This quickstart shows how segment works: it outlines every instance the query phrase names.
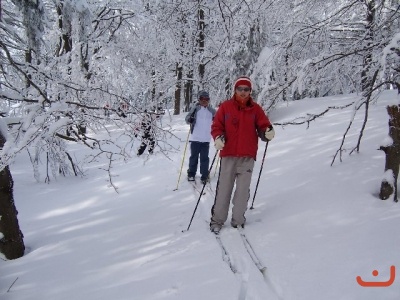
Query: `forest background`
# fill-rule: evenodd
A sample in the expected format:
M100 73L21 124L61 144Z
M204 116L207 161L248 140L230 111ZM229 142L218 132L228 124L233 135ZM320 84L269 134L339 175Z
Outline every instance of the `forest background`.
M91 150L93 161L101 157L109 160L108 178L113 187L113 177L110 171L114 162L132 158L129 150L138 138L138 123L145 109L154 109L158 112L177 115L187 111L199 90L207 90L212 97L211 103L215 106L232 95L232 82L240 75L250 76L254 84L253 97L269 113L281 102L300 101L304 98L323 97L354 93L360 94L359 100L348 104L354 106L354 114L364 113L364 123L359 129L359 140L353 151L358 151L368 117L369 104L380 91L400 88L400 14L398 0L275 0L233 1L211 0L183 1L161 1L19 0L2 0L0 8L0 113L1 140L0 165L2 184L12 190L12 175L7 167L23 152L28 151L35 180L49 182L59 176L82 175L84 171L69 153L68 148L71 142ZM156 128L157 146L167 159L170 152L177 150L169 141L174 134L163 124ZM124 141L110 133L100 138L85 133L106 131L109 123L124 131ZM3 217L0 221L3 252L7 244L16 242L7 238L5 223L8 219ZM289 125L304 124L324 114L320 112L305 119L274 125ZM22 246L17 251L13 246L9 257L19 256L24 252ZM338 161L343 151L340 144L332 163ZM12 204L12 197L1 199ZM44 173L39 166L46 165ZM397 180L397 174L391 176Z

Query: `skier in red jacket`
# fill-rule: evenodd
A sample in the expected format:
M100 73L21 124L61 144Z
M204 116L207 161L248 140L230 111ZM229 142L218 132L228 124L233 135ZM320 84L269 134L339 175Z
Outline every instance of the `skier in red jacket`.
M244 215L247 209L247 203L250 196L250 186L252 173L258 149L258 136L264 141L269 141L273 139L275 134L274 128L262 108L251 97L252 84L250 78L242 76L238 78L234 85L234 94L232 98L223 102L218 109L213 121L211 129L211 133L214 140L215 149L220 150L221 162L215 200L213 205L210 226L211 231L217 234L227 219L232 192L235 182L236 186L232 201L233 204L231 224L235 229L239 226L244 227L246 219Z

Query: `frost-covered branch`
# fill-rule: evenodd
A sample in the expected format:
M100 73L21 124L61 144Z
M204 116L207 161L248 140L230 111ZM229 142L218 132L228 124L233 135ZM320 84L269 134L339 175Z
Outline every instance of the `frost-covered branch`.
M291 125L298 125L307 124L307 128L309 128L311 122L323 116L331 110L343 109L350 106L354 104L354 102L341 106L330 106L323 111L319 113L315 114L309 114L308 113L306 117L299 117L294 119L294 120L281 123L278 122L274 122L274 125L284 126Z

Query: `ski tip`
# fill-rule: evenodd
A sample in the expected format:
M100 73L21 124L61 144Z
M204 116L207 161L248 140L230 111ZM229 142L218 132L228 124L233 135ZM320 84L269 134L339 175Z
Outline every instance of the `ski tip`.
M267 276L267 267L262 267L260 270L260 271L264 277Z
M221 230L213 231L212 229L211 232L212 233L217 236L219 235Z

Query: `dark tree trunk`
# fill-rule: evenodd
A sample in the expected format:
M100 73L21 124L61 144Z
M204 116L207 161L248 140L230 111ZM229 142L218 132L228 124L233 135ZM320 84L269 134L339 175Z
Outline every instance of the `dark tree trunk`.
M0 231L1 235L0 244L0 252L4 254L7 259L15 259L23 256L25 248L23 240L23 235L20 230L17 215L18 213L15 206L13 196L13 181L8 165L0 173ZM5 139L0 132L0 148L2 148L5 142Z
M32 49L30 49L25 51L25 59L26 63L31 64L32 64ZM26 78L30 80L26 80L26 88L29 88L30 86L30 81L32 77L30 74L28 74L28 78Z
M187 80L185 81L184 88L184 101L185 105L184 110L186 112L188 112L193 98L193 71L192 73L191 69L187 75Z
M363 69L361 73L361 88L364 93L369 90L370 85L372 80L369 74L371 68L372 58L372 49L371 45L373 44L374 40L374 34L375 12L376 14L375 7L375 0L371 0L369 1L365 1L367 10L366 12L365 35L366 49L364 54L363 63Z
M182 76L183 69L182 66L177 63L176 68L176 81L175 94L174 111L174 115L179 115L180 113L181 94Z
M152 83L151 96L152 102L153 104L156 97L156 71L153 69L151 73L152 74L151 79L152 77Z
M225 98L228 99L232 97L233 92L233 88L232 84L233 85L229 77L226 77L225 80L225 88L224 86L225 94Z
M203 55L205 47L205 20L204 22L205 17L204 10L200 8L199 7L198 14L198 28L199 32L198 37L198 46L201 59L201 61L198 67L199 73L199 77L200 85L201 89L204 89L204 83L205 69L205 65L203 61Z
M66 26L67 25L63 23L69 22L64 20L63 15L63 2L64 1L60 2L56 9L57 9L58 18L58 26L62 33L60 39L58 47L57 56L61 56L63 54L68 53L72 51L72 41L71 32L65 30ZM68 28L72 28L72 24L68 24Z
M379 195L380 199L385 200L389 198L394 193L394 201L397 202L397 186L399 170L400 158L400 105L396 106L388 106L387 109L389 116L389 135L394 143L388 146L382 146L380 149L384 151L386 156L385 168L385 172L391 169L393 176L393 181L389 182L386 177L381 184L380 194Z

